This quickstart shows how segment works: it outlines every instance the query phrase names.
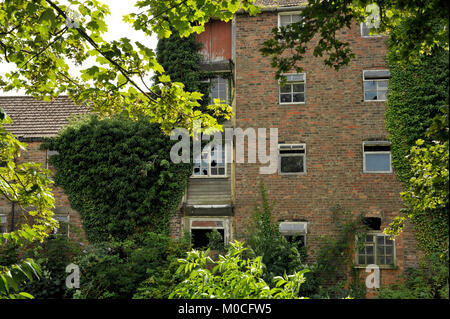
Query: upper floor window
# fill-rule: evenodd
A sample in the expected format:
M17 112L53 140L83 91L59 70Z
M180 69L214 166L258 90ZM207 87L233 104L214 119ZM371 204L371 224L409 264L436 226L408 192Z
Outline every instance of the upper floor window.
M368 141L363 143L363 173L392 173L391 161L390 142L386 141Z
M376 37L382 35L382 34L377 32L377 28L372 28L368 23L362 22L360 26L361 34L362 37Z
M217 145L212 145L209 149L205 147L200 155L196 156L194 159L194 163L193 176L203 177L207 177L226 176L225 148L225 144L215 144Z
M228 104L229 102L228 82L229 82L227 78L220 77L216 77L211 79L210 94L210 104L215 104L213 99L220 99L222 103Z
M300 12L287 12L285 13L279 13L278 18L278 27L285 27L293 23L300 22L302 19Z
M390 72L387 70L368 70L363 72L363 79L364 97L364 101L385 101L387 96L388 88L388 83L390 76Z
M369 232L362 238L357 241L356 260L356 265L365 265L376 264L382 266L391 266L395 265L395 241L391 239L380 231L378 232Z
M286 78L286 83L283 85L279 84L279 103L282 104L305 103L305 88L306 76L305 72L300 74L283 74Z
M279 152L279 168L278 170L279 174L299 174L306 173L306 144L281 144L278 146Z
M0 234L2 233L6 233L7 231L7 219L6 215L2 215L4 214L0 215Z

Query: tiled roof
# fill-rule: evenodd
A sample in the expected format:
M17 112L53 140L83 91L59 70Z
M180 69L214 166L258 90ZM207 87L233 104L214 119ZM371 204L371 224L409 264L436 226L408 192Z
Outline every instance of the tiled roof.
M262 7L286 7L299 6L303 6L307 4L308 0L256 0L256 4Z
M51 137L55 136L62 127L68 123L68 116L75 114L82 114L90 111L85 107L76 105L71 99L65 96L58 97L51 101L41 101L29 96L6 96L0 98L0 107L4 109L6 113L13 120L12 125L5 125L6 129L20 138L34 138Z

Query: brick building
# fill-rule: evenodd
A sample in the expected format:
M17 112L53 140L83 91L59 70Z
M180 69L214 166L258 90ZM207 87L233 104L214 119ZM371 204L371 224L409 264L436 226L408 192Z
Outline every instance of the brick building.
M211 81L211 97L229 101L236 116L224 126L236 128L278 128L278 168L275 174L260 174L259 168L268 164L251 163L234 161L221 165L210 160L210 154L205 154L205 160L197 159L181 206L171 221L171 232L176 238L185 230L191 232L196 244L201 245L210 229L216 229L223 234L225 243L241 236L254 209L255 201L260 199L259 182L264 182L269 200L275 203L274 214L280 225L280 231L287 236L300 236L310 255L310 261L314 260L320 236L337 233L332 221L331 208L338 205L356 215L362 213L374 228L366 239L365 248L355 253L354 262L362 268L374 263L381 267L381 285L392 282L404 268L417 265L416 245L411 227L407 225L404 232L393 241L380 233L393 219L403 206L399 196L402 188L391 166L390 145L384 123L385 103L389 73L386 60L386 38L382 36L369 36L364 25L355 24L352 28L341 33L341 37L349 42L356 58L338 72L325 66L320 58L316 58L309 52L304 60L304 72L300 74L288 73L286 86L281 87L270 64L270 60L259 53L263 41L270 38L272 28L299 20L303 1L279 0L275 6L273 1L259 0L263 7L261 14L251 17L244 13L238 13L231 22L211 21L197 40L203 43L202 69L218 73ZM15 122L10 130L30 145L24 160L36 160L47 164L47 152L38 150L41 137L54 136L69 114L84 112L65 97L51 103L37 102L30 98L2 97L0 103ZM57 215L68 216L70 223L80 224L79 215L71 209L66 196L56 189ZM214 152L235 157L235 140L229 139L221 146L217 146ZM0 204L0 212L10 225L11 205L2 200Z
M0 97L0 105L11 118L13 122L11 126L7 125L5 127L8 131L16 135L20 141L27 143L27 151L22 153L16 162L35 162L40 163L46 168L53 170L53 166L49 165L48 158L52 155L52 151L41 150L40 146L44 138L49 137L54 137L63 126L68 123L68 119L72 116L82 114L88 112L88 109L76 105L68 97L59 97L51 102L39 101L31 97L17 96L11 96L9 97ZM59 188L53 188L55 200L55 218L64 224L70 224L70 228L62 227L69 233L75 231L75 227L81 230L81 220L79 214L71 208L66 194ZM18 207L9 202L2 196L0 199L0 218L2 218L3 231L11 231L20 223L24 220L24 216Z

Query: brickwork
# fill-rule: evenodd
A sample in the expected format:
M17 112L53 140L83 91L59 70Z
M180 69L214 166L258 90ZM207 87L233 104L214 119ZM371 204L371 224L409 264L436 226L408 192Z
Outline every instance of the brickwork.
M315 251L318 247L318 236L334 233L330 208L338 205L356 214L363 213L368 217L381 217L383 228L389 224L402 206L399 194L402 188L395 174L373 174L363 173L363 161L362 142L368 140L387 140L387 133L384 123L385 102L363 102L362 70L387 69L385 37L361 38L359 24L339 35L349 42L356 57L350 64L337 72L324 65L322 60L308 53L302 65L306 74L306 104L279 105L278 100L278 83L274 77L275 71L270 65L270 58L262 57L259 51L264 40L270 38L272 28L277 26L277 12L264 12L254 18L243 14L236 17L235 48L236 95L235 126L244 129L249 127L260 128L278 127L279 143L306 143L307 175L259 175L260 164L235 164L235 223L238 236L242 231L254 207L254 200L260 197L258 186L259 180L265 183L269 200L275 202L276 220L308 221L308 249L313 261ZM417 261L414 238L409 229L396 239L397 264L399 269L415 265ZM391 281L398 274L398 270L387 270L382 273L383 282Z
M77 237L85 238L82 228L82 223L80 215L70 207L70 203L67 196L60 187L52 187L53 192L55 199L55 207L54 211L55 215L69 215L70 235L74 238L79 238ZM27 151L22 153L21 156L17 161L18 163L25 162L30 162L41 163L43 167L47 167L47 154L46 150L41 150L40 147L41 141L33 141L31 142L27 142ZM10 229L11 221L11 203L2 197L0 200L0 213L8 215L8 230ZM15 224L16 226L23 222L25 218L16 205L15 212ZM48 167L52 172L54 169L50 164Z

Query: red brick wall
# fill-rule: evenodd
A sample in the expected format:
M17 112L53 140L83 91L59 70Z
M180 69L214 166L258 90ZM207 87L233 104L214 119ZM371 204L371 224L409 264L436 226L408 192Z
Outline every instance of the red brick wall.
M382 228L389 224L402 206L399 194L402 188L395 174L363 174L362 142L368 139L386 140L387 134L384 123L384 102L363 102L362 70L371 69L387 69L385 37L361 38L359 24L340 35L350 43L356 58L338 72L324 65L320 58L315 58L309 51L302 65L306 74L306 104L278 105L278 83L274 77L275 70L270 66L270 59L262 56L259 51L264 40L270 38L272 28L277 26L277 14L268 12L252 17L237 14L236 21L235 66L236 74L236 128L263 128L278 127L279 142L292 143L306 143L306 158L307 174L298 176L259 175L260 164L235 164L235 221L238 237L254 207L254 200L259 198L258 181L264 181L269 200L275 202L276 220L304 220L308 222L308 249L313 261L319 236L333 233L330 208L338 204L346 210L382 218ZM409 227L406 232L396 239L397 266L401 269L417 263L414 239ZM382 272L383 283L393 280L398 271L388 270Z
M84 238L84 233L82 229L81 218L79 214L70 207L70 204L67 196L60 187L52 187L55 200L55 214L69 214L70 232L72 237L75 237L76 232L75 227L79 230L81 237ZM47 162L46 150L40 150L40 146L41 142L27 142L27 151L22 153L17 162L19 163L24 162L34 162L41 163L45 169ZM10 215L11 211L11 203L2 197L0 200L0 209L3 213L7 213ZM19 222L23 221L23 217L18 208L16 208L15 219L16 229ZM8 231L11 221L11 216L8 217ZM54 171L53 167L49 166L50 170Z

